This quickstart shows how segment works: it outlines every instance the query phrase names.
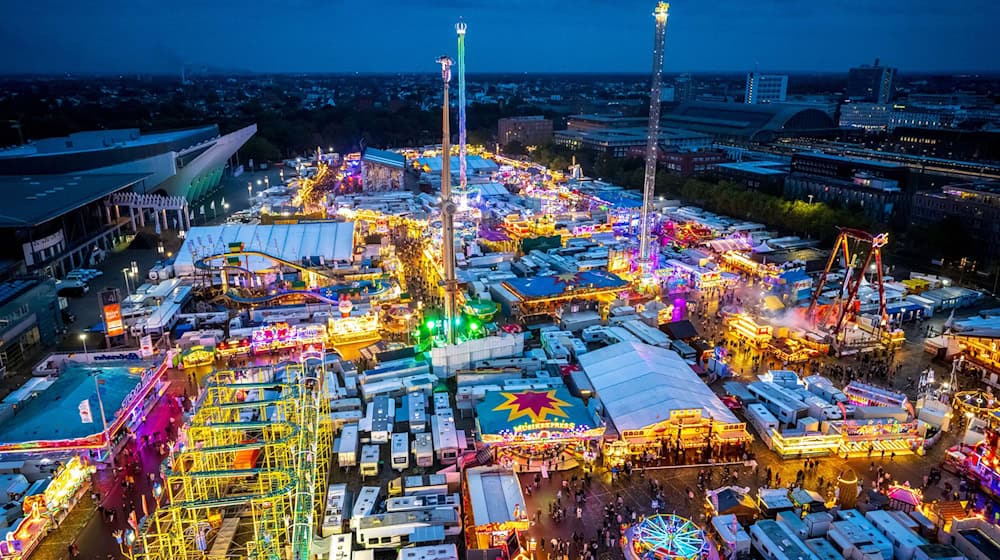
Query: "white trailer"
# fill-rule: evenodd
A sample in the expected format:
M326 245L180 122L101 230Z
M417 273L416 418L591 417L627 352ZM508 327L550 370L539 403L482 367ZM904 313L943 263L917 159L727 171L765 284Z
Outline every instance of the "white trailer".
M412 445L412 451L416 466L425 468L433 466L434 462L433 438L431 433L419 433L414 435L414 439Z
M352 530L356 529L361 519L371 515L375 510L381 490L381 486L366 486L361 488L354 502L349 522L349 526Z
M449 415L436 414L431 418L433 442L436 456L438 461L444 465L448 465L455 464L460 450L458 444L458 436L453 417Z
M409 444L409 434L405 432L392 434L391 439L391 466L393 470L402 471L409 468L410 459Z
M348 424L343 427L341 434L335 441L335 450L337 453L338 465L342 468L352 467L357 465L358 455L358 426L355 424Z
M362 445L360 464L360 473L363 479L370 476L378 476L379 472L380 446L371 444Z

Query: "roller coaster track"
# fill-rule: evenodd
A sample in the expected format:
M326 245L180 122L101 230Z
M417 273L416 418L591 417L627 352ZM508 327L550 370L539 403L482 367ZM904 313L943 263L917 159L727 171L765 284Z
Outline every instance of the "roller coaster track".
M265 252L253 250L245 250L238 252L226 252L195 259L193 263L196 268L208 271L229 266L235 266L223 264L221 265L212 264L212 261L222 259L224 263L228 258L240 258L248 256L255 256L264 258L296 270L313 274L332 280L337 280L338 276L329 272L317 270L270 254Z
M326 447L330 426L323 422L325 395L322 352L310 358L308 365L284 364L275 369L284 369L285 380L269 382L240 382L232 371L214 374L199 402L198 409L186 431L189 447L171 456L171 467L164 473L170 501L142 522L136 558L152 560L204 560L210 511L241 518L243 514L230 510L235 507L250 507L253 535L241 557L272 560L283 558L308 559L311 546L319 485L325 492L325 484L315 484L328 473ZM238 452L257 451L254 462L264 463L251 468L233 468ZM271 421L241 421L246 409L256 409L260 417L271 417ZM263 390L278 390L282 394L275 398L264 398ZM256 390L261 398L247 399ZM247 441L248 434L260 434Z

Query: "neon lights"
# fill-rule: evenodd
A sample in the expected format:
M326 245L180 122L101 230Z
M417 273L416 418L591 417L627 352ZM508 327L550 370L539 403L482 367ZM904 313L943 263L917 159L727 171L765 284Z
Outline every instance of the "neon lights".
M675 515L652 515L630 529L630 541L633 551L641 559L685 560L701 558L707 554L709 545L704 531L688 519Z

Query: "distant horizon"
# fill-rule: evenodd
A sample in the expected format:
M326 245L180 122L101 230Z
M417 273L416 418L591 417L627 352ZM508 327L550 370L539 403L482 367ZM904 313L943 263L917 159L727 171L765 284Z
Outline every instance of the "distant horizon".
M341 77L358 76L438 76L441 71L433 69L426 71L297 71L293 72L234 70L230 71L214 70L203 72L189 68L187 78L210 77L220 78L239 76L270 77L321 76ZM162 71L102 71L50 72L0 72L0 78L63 78L86 77L119 77L123 78L148 77L171 77L179 79L181 74L180 69L176 72ZM557 72L535 71L493 71L489 72L467 72L466 76L470 78L478 76L615 76L648 77L650 72L632 71L563 71ZM848 75L850 67L843 70L716 70L692 71L664 71L663 76L678 76L682 74L720 76L730 75L739 76L752 72L793 76L798 75L812 75L825 76ZM1000 69L992 71L950 70L913 72L897 68L897 76L968 77L1000 77Z

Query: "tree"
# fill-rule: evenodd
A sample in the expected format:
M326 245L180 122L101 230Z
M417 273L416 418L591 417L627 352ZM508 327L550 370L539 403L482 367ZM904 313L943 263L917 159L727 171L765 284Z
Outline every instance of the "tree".
M256 162L271 162L280 160L282 156L281 152L270 140L259 134L258 134L249 139L242 149L244 159L252 159Z
M526 148L520 141L514 140L507 143L503 148L503 154L511 156L517 156L526 155L527 153Z

